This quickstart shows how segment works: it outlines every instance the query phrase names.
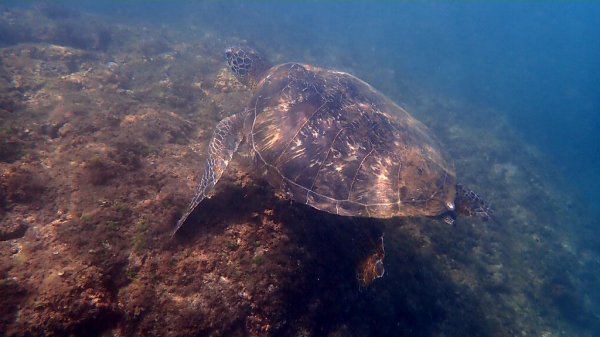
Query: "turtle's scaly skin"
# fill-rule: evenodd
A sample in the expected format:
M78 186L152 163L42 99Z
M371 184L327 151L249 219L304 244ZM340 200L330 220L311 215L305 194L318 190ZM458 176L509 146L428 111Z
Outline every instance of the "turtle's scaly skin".
M273 67L257 85L254 96L247 108L244 132L260 165L265 168L270 182L284 190L294 200L324 211L340 215L385 218L397 216L436 216L454 208L456 179L453 166L427 128L408 113L364 82L349 74L295 63L287 63Z

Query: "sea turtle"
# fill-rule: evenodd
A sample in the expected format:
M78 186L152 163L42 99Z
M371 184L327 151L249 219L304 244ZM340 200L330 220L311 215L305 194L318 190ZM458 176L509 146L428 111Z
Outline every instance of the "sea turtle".
M258 165L272 185L280 188L294 201L306 204L320 210L344 216L383 218L411 216L439 217L452 224L457 213L478 214L485 218L489 217L491 210L477 195L457 184L452 161L426 126L365 82L345 72L324 69L305 64L289 63L272 66L256 50L246 47L231 47L225 52L228 65L239 81L254 90L254 95L243 111L219 121L209 144L205 167L194 197L183 215L178 222L174 233L184 224L192 212L209 193L222 175L239 144L245 139ZM373 267L376 275L383 274L381 259Z

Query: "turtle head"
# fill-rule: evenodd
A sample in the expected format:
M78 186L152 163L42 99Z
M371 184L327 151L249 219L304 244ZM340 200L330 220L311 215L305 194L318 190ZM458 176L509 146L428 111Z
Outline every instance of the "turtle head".
M258 83L265 73L270 68L270 64L254 49L247 47L241 47L237 46L226 49L225 54L229 67L239 81L243 84L252 88Z
M497 223L497 221L493 216L493 208L486 203L482 198L473 191L460 184L456 184L456 198L454 203L448 203L447 207L448 211L442 215L442 220L449 224L454 224L457 215L470 216L477 216L485 221L492 220Z

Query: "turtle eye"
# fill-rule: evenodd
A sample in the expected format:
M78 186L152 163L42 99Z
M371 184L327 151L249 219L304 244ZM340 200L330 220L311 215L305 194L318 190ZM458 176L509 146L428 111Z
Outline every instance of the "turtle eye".
M383 267L383 262L380 260L378 260L375 265L375 272L377 277L379 278L383 277L383 276L385 272L384 265Z

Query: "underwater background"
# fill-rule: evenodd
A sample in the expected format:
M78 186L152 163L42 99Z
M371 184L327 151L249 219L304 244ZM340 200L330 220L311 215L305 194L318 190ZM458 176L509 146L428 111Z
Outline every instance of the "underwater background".
M223 39L240 38L260 47L271 45L285 45L279 52L293 60L340 68L352 68L353 72L364 78L373 67L387 68L420 87L460 99L494 108L508 117L512 125L526 141L542 149L589 205L590 210L600 212L594 201L600 197L599 101L600 97L600 5L592 1L517 3L492 2L476 3L431 2L367 3L355 1L345 2L211 2L200 4L193 2L129 1L79 4L84 9L148 24L167 24L173 27L201 26L217 34ZM325 46L339 50L339 55L326 55ZM368 79L378 88L377 79Z
M600 2L433 2L285 1L1 1L0 6L0 160L1 178L0 335L155 336L600 336L600 40ZM470 218L450 227L430 219L348 220L285 201L259 177L235 162L198 218L198 229L189 229L184 238L170 239L170 231L193 192L212 130L219 120L243 109L251 94L226 70L223 49L235 44L249 44L264 52L274 64L293 61L350 72L374 86L429 127L456 162L458 180L475 189L494 206L500 226ZM353 276L363 229L386 232L386 275L360 291Z

